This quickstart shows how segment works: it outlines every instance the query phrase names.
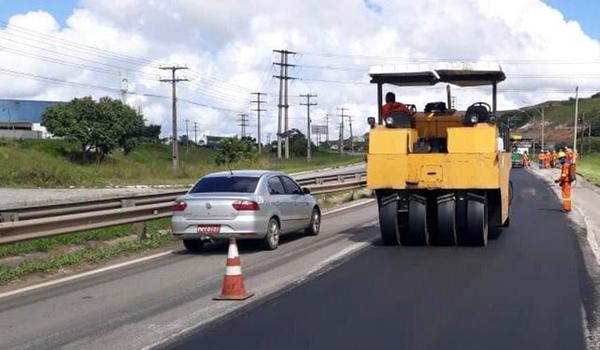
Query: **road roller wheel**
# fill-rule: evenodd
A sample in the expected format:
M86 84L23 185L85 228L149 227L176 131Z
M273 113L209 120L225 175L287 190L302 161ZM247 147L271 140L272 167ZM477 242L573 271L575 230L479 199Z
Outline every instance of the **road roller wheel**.
M408 213L408 224L407 230L403 231L400 236L400 242L404 245L429 245L429 234L427 222L427 201L425 197L414 195L409 196Z
M454 194L449 194L451 195L439 196L437 202L437 231L435 237L435 244L450 246L456 245L457 241L456 218L456 203Z
M399 245L400 240L399 238L398 215L398 203L395 198L392 200L388 199L387 201L382 198L379 204L379 219L381 235L382 240L384 245L392 246Z
M486 246L488 238L488 227L487 206L487 202L485 196L478 196L469 194L467 204L467 225L465 234L465 238L463 241L465 245L474 246Z

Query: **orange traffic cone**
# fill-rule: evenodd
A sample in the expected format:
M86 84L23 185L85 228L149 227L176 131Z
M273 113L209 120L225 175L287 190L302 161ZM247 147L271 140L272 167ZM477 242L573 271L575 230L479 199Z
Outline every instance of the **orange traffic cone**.
M229 243L228 256L226 264L226 272L224 277L221 295L213 299L215 300L244 300L249 298L255 294L251 293L248 293L245 289L238 250L235 238L230 238Z

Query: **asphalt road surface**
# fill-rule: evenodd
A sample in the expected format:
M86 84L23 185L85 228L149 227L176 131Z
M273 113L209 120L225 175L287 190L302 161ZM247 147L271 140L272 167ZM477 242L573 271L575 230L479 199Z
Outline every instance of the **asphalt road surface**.
M589 309L595 306L595 287L584 262L585 251L580 248L580 234L560 210L559 203L543 182L522 170L515 170L513 176L515 194L510 226L484 248L454 247L385 247L377 242L341 265L281 295L222 321L201 328L169 345L171 349L452 349L583 349L586 345L586 329L596 328Z

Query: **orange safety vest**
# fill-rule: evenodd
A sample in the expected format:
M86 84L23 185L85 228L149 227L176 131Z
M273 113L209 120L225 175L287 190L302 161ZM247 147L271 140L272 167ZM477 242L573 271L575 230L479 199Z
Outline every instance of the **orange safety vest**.
M572 182L571 177L571 164L567 162L562 165L561 175L559 180L561 185L566 182L570 183Z

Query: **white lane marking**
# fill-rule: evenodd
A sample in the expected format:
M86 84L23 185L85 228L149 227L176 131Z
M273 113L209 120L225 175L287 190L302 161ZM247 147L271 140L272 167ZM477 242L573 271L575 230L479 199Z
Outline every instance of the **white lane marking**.
M0 293L0 299L10 296L55 285L89 276L92 276L104 272L139 263L154 259L171 254L179 250L172 250L163 252L148 256L112 265L78 274L34 285L11 291Z
M168 255L179 250L171 250L169 251L163 252L148 256L116 264L74 275L34 285L11 291L0 293L0 299L38 289L48 287L67 282L109 271L120 268L154 259ZM325 212L323 215L327 215L343 211L374 201L374 199L369 199L351 205Z

